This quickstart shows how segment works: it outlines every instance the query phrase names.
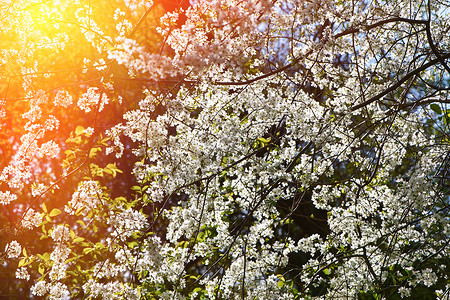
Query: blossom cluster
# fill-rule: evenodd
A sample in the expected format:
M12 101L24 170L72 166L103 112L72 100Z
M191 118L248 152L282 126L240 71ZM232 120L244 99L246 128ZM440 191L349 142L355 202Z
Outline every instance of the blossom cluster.
M83 295L87 298L120 299L156 298L167 299L293 299L303 298L342 299L369 297L408 297L425 288L430 295L440 295L448 287L449 227L448 203L449 112L446 88L450 20L447 6L441 3L397 0L384 2L318 0L314 1L200 0L191 2L189 8L166 12L155 25L147 26L146 18L159 4L146 1L127 1L110 15L116 26L103 26L92 7L75 2L74 16L80 32L95 50L95 57L84 57L83 77L94 73L102 78L84 82L79 95L58 86L49 91L39 86L39 63L25 64L39 45L30 41L54 41L38 30L34 33L18 26L19 45L30 43L30 52L17 62L22 73L23 87L29 109L20 115L24 121L23 135L15 141L11 158L0 171L0 203L6 207L19 203L20 223L25 231L40 228L40 239L51 241L54 248L42 253L27 253L26 243L10 240L4 248L5 256L12 261L21 257L15 277L35 281L30 293L55 299ZM121 163L127 163L135 185L130 196L113 198L107 190L118 188L116 172L96 154L103 151L107 157L114 152ZM66 142L50 138L68 115L56 115L61 109L70 108L93 119L87 129L78 126ZM36 203L44 203L55 183L73 181L76 185L68 199L58 200L59 209L38 211ZM115 124L100 123L116 97L123 100L123 113ZM159 51L153 51L141 28L153 28L161 43ZM67 150L60 174L47 163L61 158L60 149L72 143L76 146ZM17 1L18 11L28 11L25 1ZM54 20L60 20L63 14L56 11ZM10 20L20 26L18 17ZM5 58L14 54L4 50ZM34 16L23 13L28 21Z
M102 192L100 185L97 181L90 180L80 182L77 189L72 196L72 198L65 207L65 211L71 214L75 214L78 211L84 214L86 214L90 211L98 207L101 203L100 199Z

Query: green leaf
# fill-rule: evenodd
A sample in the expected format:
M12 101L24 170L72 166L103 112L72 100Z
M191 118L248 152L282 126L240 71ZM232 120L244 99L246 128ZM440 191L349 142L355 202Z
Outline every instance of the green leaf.
M133 186L132 185L131 190L136 191L141 191L141 187L139 186Z
M75 256L75 257L70 258L65 261L65 264L67 264L71 262L79 259L79 256ZM74 274L75 276L75 273Z
M44 274L45 270L45 268L43 264L40 264L38 268L38 272L42 275Z
M81 144L82 140L80 136L78 136L74 138L69 141L70 142L77 144Z
M270 142L271 138L267 139L263 137L259 137L257 140L264 144L265 145L266 145Z
M438 114L442 114L442 112L441 107L437 104L434 103L430 105L430 108L435 112Z
M76 156L75 152L69 149L64 152L66 154L66 158L68 161L74 159Z
M443 119L444 124L446 125L450 124L450 115L449 113L445 113L447 114L444 114Z
M284 286L285 282L283 281L278 281L277 283L277 287L280 288L282 288Z
M95 249L89 248L84 248L83 250L83 254L88 254L94 250Z
M76 243L78 243L84 241L84 238L82 237L77 237L71 242Z
M76 127L75 131L76 135L79 135L85 131L84 127L79 125L79 126Z
M134 248L139 245L138 244L136 241L131 241L133 242L129 242L128 245L129 248Z
M27 259L28 258L23 258L19 261L18 266L19 267L21 267L26 265Z
M105 145L103 146L108 146L108 143L107 143L110 139L110 137L105 137L107 138L101 139L100 144Z
M50 253L47 252L42 255L42 259L46 262L48 262L50 259Z
M331 270L327 268L328 269L323 269L323 273L326 275L330 275L331 271Z
M102 148L101 150L101 147L93 147L95 148L91 148L89 154L89 158L93 158L98 154L96 153L101 152Z
M84 209L85 208L81 207L77 209L75 213L75 215L79 216ZM88 218L90 218L89 215Z
M58 215L62 213L62 211L56 208L54 208L49 214L50 217L53 217Z
M46 206L45 203L42 203L42 208L45 213L49 212L48 211Z
M127 199L126 198L121 196L122 197L117 197L114 199L115 201L120 203L127 202Z
M110 170L114 170L118 173L124 173L117 167L116 163L109 163L107 166L107 168L112 169Z

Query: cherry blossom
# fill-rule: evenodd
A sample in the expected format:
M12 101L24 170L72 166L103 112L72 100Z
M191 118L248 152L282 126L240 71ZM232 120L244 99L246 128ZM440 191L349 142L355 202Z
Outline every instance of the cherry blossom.
M13 133L0 151L0 202L7 210L10 224L3 254L9 264L17 264L16 279L31 281L31 295L59 299L83 297L87 299L310 299L409 298L424 290L430 298L449 294L449 123L448 74L450 70L448 4L429 1L335 1L197 0L165 12L158 1L135 1L89 3L84 1L0 2L2 21L0 35L17 36L13 43L0 46L0 78L13 82L2 84L2 92L13 89L0 100L1 128ZM87 50L72 57L63 71L60 67L71 44L80 42ZM25 235L32 234L41 246L32 245Z

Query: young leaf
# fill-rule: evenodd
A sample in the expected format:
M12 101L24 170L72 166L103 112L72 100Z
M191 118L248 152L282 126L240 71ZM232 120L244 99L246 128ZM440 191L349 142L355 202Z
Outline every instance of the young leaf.
M82 237L77 237L71 242L76 243L78 243L84 241L84 238Z
M54 208L49 214L50 217L53 217L58 215L62 213L62 211L56 208Z

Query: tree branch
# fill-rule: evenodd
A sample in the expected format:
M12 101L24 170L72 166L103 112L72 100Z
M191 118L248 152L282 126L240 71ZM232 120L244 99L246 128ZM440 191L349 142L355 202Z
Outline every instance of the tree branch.
M372 103L380 99L391 92L395 91L398 88L409 79L430 67L440 62L440 60L438 59L434 59L416 69L410 72L394 84L382 92L361 103L354 106L349 110L354 111L355 111ZM441 57L444 59L450 58L450 53L448 53Z

